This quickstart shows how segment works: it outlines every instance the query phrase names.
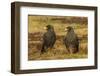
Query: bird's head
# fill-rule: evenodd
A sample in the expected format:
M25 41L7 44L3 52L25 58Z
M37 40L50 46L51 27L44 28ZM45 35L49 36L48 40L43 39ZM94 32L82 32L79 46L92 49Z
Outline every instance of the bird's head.
M65 28L65 32L66 30L68 32L73 30L74 29L70 26L68 26Z
M53 26L52 25L48 25L43 28L46 30L54 30Z

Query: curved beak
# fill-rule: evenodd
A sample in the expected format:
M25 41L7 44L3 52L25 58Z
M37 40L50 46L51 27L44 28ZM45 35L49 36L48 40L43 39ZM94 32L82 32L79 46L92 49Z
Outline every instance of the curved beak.
M47 27L44 27L44 30L47 30Z
M65 31L68 31L68 29L69 28L65 27Z

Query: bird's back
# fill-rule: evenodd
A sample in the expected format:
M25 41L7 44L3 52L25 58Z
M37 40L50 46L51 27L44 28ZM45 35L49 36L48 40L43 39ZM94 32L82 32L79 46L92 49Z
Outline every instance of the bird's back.
M55 41L56 38L55 33L54 31L48 31L44 34L43 39L44 43L46 47L52 47L54 45Z
M69 46L70 45L77 46L79 44L77 35L73 32L71 32L67 33L67 35L65 37L65 44Z

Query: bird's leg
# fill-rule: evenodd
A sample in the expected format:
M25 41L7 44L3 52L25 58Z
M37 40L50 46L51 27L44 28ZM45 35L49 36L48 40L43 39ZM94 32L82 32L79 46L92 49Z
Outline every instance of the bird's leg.
M69 55L70 53L70 52L69 48L66 48L68 53Z
M70 53L70 51L68 46L66 46L67 52L69 55Z
M70 54L74 54L73 53L74 50L71 46L69 52L70 50Z
M42 47L41 53L42 55L45 51L45 47L43 45Z

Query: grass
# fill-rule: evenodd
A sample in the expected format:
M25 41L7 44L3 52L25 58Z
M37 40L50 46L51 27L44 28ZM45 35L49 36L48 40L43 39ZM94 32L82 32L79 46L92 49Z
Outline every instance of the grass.
M30 55L29 60L46 60L59 59L72 59L83 58L87 58L87 52L83 50L88 50L85 48L86 49L82 49L82 47L79 48L81 49L78 53L74 54L67 54L69 53L65 50L61 48L59 49L60 48L56 49L55 48L51 49L48 49L47 52L46 52L43 54L41 54L37 51L36 51L29 53L29 57ZM34 56L33 57L33 55L34 55Z
M88 55L79 53L75 54L55 54L48 52L46 53L41 55L37 53L38 54L34 54L34 58L32 55L29 60L49 60L56 59L54 60L59 59L75 59L79 58L77 59L81 58L80 59L88 57L86 56Z
M29 17L28 21L29 19L28 26L29 24L28 31L29 29L28 34L28 60L45 60L60 59L74 59L87 58L88 54L87 45L88 43L86 42L88 42L87 38L88 34L87 35L88 29L87 31L87 26L86 22L81 24L81 22L77 23L79 22L75 23L76 22L68 23L64 23L60 21L62 20L58 21L54 21L51 19L56 18L57 18L57 17L45 16L47 17L43 16L29 16L28 19ZM65 30L66 25L67 26L71 26L73 27L76 34L77 34L80 41L79 48L79 52L75 54L68 54L68 53L63 43L63 39L66 33ZM42 28L48 24L54 25L53 26L54 28L56 33L57 39L55 44L53 48L54 49L47 49L47 50L44 54L40 54L40 52L42 44L42 37L45 31L45 30ZM68 20L66 19L74 19L74 20L71 21L73 21L76 19L73 18L67 17L64 19ZM86 18L83 18L83 21L86 21ZM58 17L60 18L61 18L63 17ZM79 18L75 18L77 19ZM81 19L80 17L79 19Z

